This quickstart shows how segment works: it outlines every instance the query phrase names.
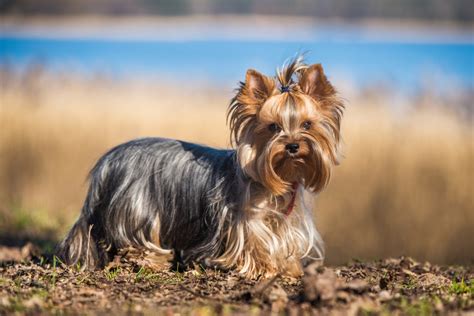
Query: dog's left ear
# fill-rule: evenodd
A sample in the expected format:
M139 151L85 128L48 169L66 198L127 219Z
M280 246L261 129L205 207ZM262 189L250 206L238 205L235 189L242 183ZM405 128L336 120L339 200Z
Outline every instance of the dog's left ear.
M335 140L334 144L335 146L331 153L332 160L337 164L337 157L338 145L340 138L340 127L341 119L343 114L344 106L342 99L338 97L337 92L325 75L321 64L313 64L306 69L301 75L299 83L301 90L318 102L318 106L321 114L326 118L326 127L331 133Z
M328 97L335 96L336 91L325 75L321 64L314 64L310 66L303 72L299 82L300 87L304 93L309 95L315 99L315 100L319 100Z

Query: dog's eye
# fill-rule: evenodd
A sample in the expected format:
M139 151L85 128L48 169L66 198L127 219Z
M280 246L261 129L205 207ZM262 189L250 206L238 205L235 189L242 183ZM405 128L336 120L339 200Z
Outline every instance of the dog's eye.
M306 121L302 124L302 128L305 130L309 130L311 128L312 124L310 121Z
M268 125L268 128L271 132L276 133L281 131L281 127L277 124L275 123L273 123Z

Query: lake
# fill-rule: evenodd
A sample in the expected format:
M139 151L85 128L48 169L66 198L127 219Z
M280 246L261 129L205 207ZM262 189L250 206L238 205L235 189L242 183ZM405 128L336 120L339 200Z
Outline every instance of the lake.
M0 63L20 69L34 62L39 62L54 70L75 71L87 74L101 72L117 78L132 77L155 77L172 82L199 82L217 85L234 86L236 82L244 79L246 69L251 67L271 75L283 61L299 52L306 52L308 63L320 62L333 81L346 81L358 86L382 84L406 91L414 91L424 87L443 89L453 87L473 89L474 77L474 44L470 35L454 38L430 34L428 40L421 34L411 38L395 37L390 33L378 32L376 36L362 38L349 29L340 28L321 31L313 38L307 29L304 38L278 40L278 36L266 38L240 36L202 36L194 38L151 37L146 38L94 36L86 37L52 36L4 31L0 33Z

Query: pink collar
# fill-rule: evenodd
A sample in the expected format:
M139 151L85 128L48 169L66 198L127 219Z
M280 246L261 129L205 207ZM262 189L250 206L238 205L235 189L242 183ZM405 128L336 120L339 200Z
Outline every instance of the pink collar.
M295 181L292 185L292 189L293 189L290 202L288 206L288 208L285 214L287 217L290 215L294 208L297 191L299 184L296 182Z

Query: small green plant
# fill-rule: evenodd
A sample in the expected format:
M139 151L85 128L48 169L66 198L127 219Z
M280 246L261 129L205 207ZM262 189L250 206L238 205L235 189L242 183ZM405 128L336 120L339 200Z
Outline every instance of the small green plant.
M450 293L454 294L459 295L467 293L474 295L474 280L469 280L469 284L465 284L467 283L462 278L460 282L458 282L455 280L453 280L451 285L450 288Z
M14 285L16 288L20 288L22 284L22 278L20 277L16 277L13 279Z
M140 268L135 275L135 281L137 282L149 280L158 281L162 280L159 274L153 272L153 271L142 266Z
M174 277L174 278L176 282L176 283L180 283L184 281L184 273L177 271L176 270Z
M121 268L119 267L115 268L106 269L104 270L104 274L107 279L107 280L111 281L115 280L115 279L121 271Z
M56 256L54 254L53 259L53 270L52 274L51 283L52 287L54 288L56 284L57 271L57 265L58 263L62 263L60 259Z
M415 289L417 285L417 281L412 277L408 277L403 284L402 287L407 290L411 290Z
M162 284L173 285L177 285L183 282L185 278L184 273L183 273L176 271L171 275L169 277L168 275L164 275L160 277L158 281Z

